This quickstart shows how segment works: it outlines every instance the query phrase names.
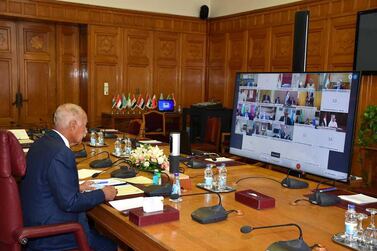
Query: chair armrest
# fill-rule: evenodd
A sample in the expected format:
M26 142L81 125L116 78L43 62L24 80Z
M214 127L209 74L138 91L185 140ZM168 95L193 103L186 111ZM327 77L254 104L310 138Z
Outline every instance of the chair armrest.
M85 234L81 225L78 223L71 222L73 223L55 224L41 226L29 227L25 227L16 232L15 237L17 238L18 242L25 246L29 238L34 238L50 236L68 233L74 233L79 250L86 251L91 251Z

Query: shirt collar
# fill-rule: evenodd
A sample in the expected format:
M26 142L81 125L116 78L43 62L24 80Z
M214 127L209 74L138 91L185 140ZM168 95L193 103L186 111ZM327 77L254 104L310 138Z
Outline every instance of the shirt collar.
M54 129L52 130L55 131L63 140L65 144L69 149L70 147L69 142L67 138L62 134L58 131Z

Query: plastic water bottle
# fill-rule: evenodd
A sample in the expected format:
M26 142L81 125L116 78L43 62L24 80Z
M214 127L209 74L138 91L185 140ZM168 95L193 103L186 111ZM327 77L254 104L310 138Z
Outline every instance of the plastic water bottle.
M116 140L114 145L115 149L114 147L114 152L116 156L121 156L122 154L121 140L120 138L116 138L118 139Z
M128 139L125 139L125 147L124 151L126 155L130 155L132 150L132 144L130 138L126 138Z
M104 135L103 131L99 131L98 134L97 141L98 139L98 145L104 145Z
M207 163L206 168L204 171L204 187L207 189L212 189L213 180L213 176L212 165Z
M348 209L345 214L345 238L346 242L351 243L355 241L355 237L357 230L357 223L358 223L356 215L355 207L356 206L352 204L348 204Z
M218 168L218 190L222 191L225 190L227 182L227 171L225 163L222 163Z
M181 194L181 189L179 177L179 173L174 173L174 178L172 188L172 195L175 194L180 196ZM182 200L181 196L176 199L170 199L170 201L177 202L183 201Z
M95 146L97 142L97 139L95 131L91 131L90 138L90 145Z

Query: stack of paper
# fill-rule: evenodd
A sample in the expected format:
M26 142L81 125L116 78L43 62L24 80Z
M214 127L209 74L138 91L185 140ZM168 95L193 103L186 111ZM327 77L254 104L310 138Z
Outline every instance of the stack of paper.
M79 169L78 172L78 176L80 180L83 179L90 177L92 177L93 174L101 172L100 170L86 169Z
M119 211L123 211L135 208L138 208L143 206L143 202L144 198L142 197L135 197L137 198L124 199L120 200L110 201L109 204L117 210Z
M117 189L117 196L124 196L128 195L143 194L144 192L144 191L130 184L127 184L123 185L119 185L114 187Z
M364 204L377 203L377 198L372 197L362 194L357 194L353 195L339 195L338 197L344 200L357 204Z

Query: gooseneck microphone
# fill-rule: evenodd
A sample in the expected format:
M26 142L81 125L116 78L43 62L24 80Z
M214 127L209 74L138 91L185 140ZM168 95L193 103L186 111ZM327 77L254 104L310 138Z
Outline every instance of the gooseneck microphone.
M259 176L249 176L247 177L241 178L236 181L235 184L237 184L242 181L244 180L251 179L266 179L276 182L280 184L281 182L275 179L267 177Z
M219 199L219 203L215 206L203 207L197 209L191 213L192 220L202 224L206 224L218 222L227 219L228 214L236 210L234 210L226 211L222 205L222 202L221 197L219 193L211 192L204 192L202 193L197 193L181 195L174 194L170 195L171 200L172 199L177 199L180 197L190 196L194 196L208 194L215 194L217 195Z
M82 149L75 151L73 151L73 152L75 156L75 158L82 158L87 157L87 153L86 151L85 144L83 143L81 143L82 147Z
M330 206L338 204L341 200L337 195L326 193L325 192L320 190L319 187L322 184L327 184L328 186L328 180L326 181L322 181L317 184L316 188L313 193L309 195L309 202L320 206ZM334 185L336 181L347 181L350 179L348 178L344 178L346 179L340 179L334 180L333 179Z
M92 156L88 158L86 158L75 163L78 164L84 161L94 158L94 157L104 153L108 154L107 155L107 157L103 159L101 159L95 160L89 163L89 166L92 168L104 168L112 166L113 162L111 161L109 152L107 151L102 151L98 153L97 153Z
M308 187L308 183L304 181L299 180L291 178L289 178L289 175L292 169L289 169L288 172L287 176L281 181L281 185L284 187L291 189L303 189Z
M287 223L289 224L283 224L264 226L256 227L252 227L248 225L242 226L239 230L244 234L246 234L251 232L255 230L262 229L293 226L296 227L299 231L299 235L298 239L295 239L287 241L281 241L275 242L269 246L266 250L273 251L282 251L280 250L289 251L309 251L311 250L309 246L307 245L303 239L302 234L302 230L300 226L296 224L292 223Z

